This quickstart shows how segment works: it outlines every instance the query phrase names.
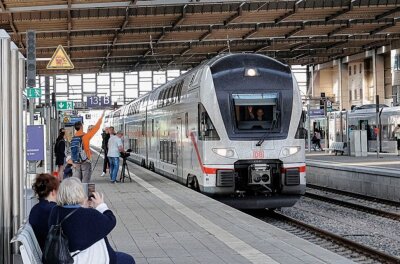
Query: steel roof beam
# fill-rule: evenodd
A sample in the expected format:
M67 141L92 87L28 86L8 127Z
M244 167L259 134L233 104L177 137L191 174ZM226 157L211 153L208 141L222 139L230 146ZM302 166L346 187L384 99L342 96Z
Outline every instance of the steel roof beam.
M199 41L202 41L212 34L213 28L212 24L211 26L210 24L209 28L210 29L199 38Z
M295 29L291 31L287 34L285 34L285 37L286 39L290 37L299 32L304 30L304 25L303 25L299 28Z
M156 43L157 45L166 35L166 31L164 26L162 30L162 31L157 40Z
M190 41L189 46L189 47L184 50L180 53L180 56L182 56L189 52L190 51L192 47L192 43Z
M349 28L351 24L350 23L349 21L346 25L339 27L333 30L326 35L329 37L330 37L335 34L336 34L345 29Z
M378 21L386 17L395 13L400 12L400 7L395 7L397 8L392 9L381 14L376 16L375 19L376 20Z
M325 47L325 50L328 50L341 45L345 44L349 42L350 41L347 40L338 42L335 43Z
M351 0L349 6L325 18L325 21L328 22L335 19L340 16L352 10L353 8L353 4Z
M271 41L267 40L265 44L258 48L253 51L256 53L257 53L271 46Z
M378 28L371 31L370 32L370 33L368 34L373 35L382 31L393 26L395 26L396 22L394 18L392 22L392 23L384 25L384 26Z
M303 2L305 0L298 0L295 4L292 10L279 17L276 20L275 18L275 23L277 24L282 22L285 19L296 13L296 12L298 9L299 4Z
M226 20L224 21L224 25L226 26L233 22L233 21L241 16L242 16L242 10L243 12L242 8L245 3L244 1L243 3L241 3L236 12L236 13L231 16Z
M258 32L259 28L259 24L256 24L254 29L247 33L241 38L244 39L244 40L252 36Z
M291 51L297 50L307 46L311 43L305 42L307 43L300 43L291 47L290 50Z
M103 69L106 63L110 56L112 51L115 46L118 39L118 35L125 30L126 27L129 22L129 8L137 4L137 0L131 0L130 2L129 0L129 4L125 9L125 13L124 20L118 30L115 30L113 40L110 48L107 52L106 56L104 58L103 63L101 67ZM68 0L69 2L72 0Z
M186 17L186 13L187 5L185 5L182 7L182 11L180 16L173 24L172 29L176 29L177 27L178 26L183 23Z
M17 28L16 27L13 20L13 14L11 13L9 13L9 21L11 29L12 27L13 32L17 38L19 46L23 49L25 49L25 47L22 41L21 36L18 32Z
M4 4L3 0L0 0L0 7L2 12L5 12L6 10L5 4Z

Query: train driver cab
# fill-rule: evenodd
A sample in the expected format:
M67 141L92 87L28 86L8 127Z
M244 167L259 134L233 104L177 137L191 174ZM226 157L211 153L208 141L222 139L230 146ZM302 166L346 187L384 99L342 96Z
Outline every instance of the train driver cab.
M280 112L278 106L278 93L260 93L256 94L232 94L236 127L239 130L245 130L249 131L254 130L274 130L279 129L280 124L279 120Z

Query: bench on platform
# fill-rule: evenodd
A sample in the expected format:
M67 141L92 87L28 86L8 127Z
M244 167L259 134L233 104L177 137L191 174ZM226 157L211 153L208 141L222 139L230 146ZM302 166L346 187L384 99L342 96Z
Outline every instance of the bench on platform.
M338 153L342 153L340 154L343 155L345 150L347 147L347 143L345 142L333 142L330 146L329 150L332 150L335 154L336 156Z
M19 248L20 250L22 259L24 264L42 264L42 251L39 245L33 230L30 224L26 223L19 229L17 233L12 239L10 243L20 242L21 244Z

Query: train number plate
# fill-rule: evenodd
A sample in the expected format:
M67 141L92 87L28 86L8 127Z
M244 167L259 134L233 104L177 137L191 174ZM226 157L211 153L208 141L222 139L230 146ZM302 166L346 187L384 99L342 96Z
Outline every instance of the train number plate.
M264 150L253 150L253 158L256 159L263 159L264 157Z

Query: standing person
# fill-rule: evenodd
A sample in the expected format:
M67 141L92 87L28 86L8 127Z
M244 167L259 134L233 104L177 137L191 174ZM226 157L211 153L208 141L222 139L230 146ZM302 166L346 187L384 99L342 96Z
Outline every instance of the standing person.
M397 142L397 154L399 157L400 153L400 124L398 124L396 128L395 128L393 133L395 138L396 138Z
M110 165L107 154L108 154L108 142L110 138L110 132L108 127L106 127L103 132L102 135L102 148L104 152L104 156L103 171L101 175L101 177L104 177L106 173L107 167L110 167Z
M31 225L40 246L43 252L45 242L48 232L48 222L50 214L52 210L56 205L56 199L57 191L59 187L59 182L56 178L49 174L42 173L37 175L33 184L32 188L39 200L39 203L34 206L31 210L29 216L29 222Z
M65 152L66 148L65 135L65 131L61 131L60 129L59 135L56 140L56 141L54 149L55 156L56 158L57 174L58 179L61 180L60 174L61 175L62 174L64 163L65 165L65 156L66 158Z
M315 133L316 142L316 146L322 151L323 151L321 144L321 134L319 130L316 130Z
M84 183L89 183L91 178L91 158L90 141L92 138L100 128L105 112L104 110L101 117L98 120L96 124L86 133L83 132L83 126L80 121L75 123L74 127L76 131L75 135L71 141L71 150L73 155L74 153L73 148L79 148L81 147L84 151L82 159L83 160L78 162L72 154L73 162L73 177L80 179Z
M74 177L64 180L61 184L57 196L57 205L51 213L50 218L48 222L49 226L56 224L60 219L64 219L68 214L74 211L62 224L63 232L68 239L68 246L75 263L90 264L135 264L134 258L126 253L120 252L116 252L111 246L107 238L116 225L116 217L104 202L103 195L96 192L93 193L93 197L89 200L80 181Z
M122 142L123 133L122 131L118 131L116 135L111 135L108 144L108 157L110 165L110 173L111 183L119 182L117 180L117 178L119 167L119 161L120 153L125 151L124 150Z

